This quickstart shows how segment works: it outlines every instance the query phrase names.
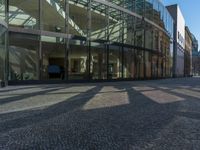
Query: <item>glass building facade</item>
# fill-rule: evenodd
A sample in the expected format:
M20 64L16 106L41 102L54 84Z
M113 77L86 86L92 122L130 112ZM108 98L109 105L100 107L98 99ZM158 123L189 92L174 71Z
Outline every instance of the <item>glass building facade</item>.
M20 80L99 80L124 79L146 79L166 77L170 77L172 73L173 45L173 19L163 5L159 0L9 0L8 5L9 41L8 72L7 79L11 81Z
M6 71L7 73L7 62L6 64L7 60L7 29L8 27L6 21L6 0L0 0L0 83L1 83L0 87L4 85L1 84L6 81L7 76Z

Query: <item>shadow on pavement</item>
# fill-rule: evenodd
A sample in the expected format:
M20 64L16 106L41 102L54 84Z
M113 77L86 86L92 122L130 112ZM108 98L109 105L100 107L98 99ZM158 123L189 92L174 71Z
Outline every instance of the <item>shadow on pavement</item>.
M126 82L121 84L111 83L106 85L102 84L98 84L93 88L89 90L64 101L40 110L28 110L19 112L4 114L0 115L1 122L0 125L0 147L18 148L33 149L31 148L39 149L43 148L52 149L86 149L90 150L103 149L117 149L121 150L125 149L147 149L160 148L164 149L174 145L174 138L172 134L162 140L162 136L170 126L177 116L197 119L200 120L200 105L196 105L194 112L186 112L184 113L179 111L183 105L186 110L193 108L193 103L198 100L194 98L188 97L183 101L181 101L166 103L158 103L143 94L139 91L133 89L133 84ZM107 107L92 109L83 109L85 104L97 97L103 99L105 94L110 92L102 92L102 89L108 86L111 86L128 96L129 103L112 107ZM148 85L156 90L160 90L166 93L175 95L178 97L183 97L183 94L176 94L168 90L161 89L153 83ZM118 92L114 91L113 102L118 98ZM180 143L185 144L184 139ZM189 145L188 148L192 148L193 145ZM177 148L181 150L181 145ZM32 96L30 95L25 95L25 97ZM43 94L39 92L34 94ZM18 100L23 97L17 97ZM189 99L191 103L187 103Z

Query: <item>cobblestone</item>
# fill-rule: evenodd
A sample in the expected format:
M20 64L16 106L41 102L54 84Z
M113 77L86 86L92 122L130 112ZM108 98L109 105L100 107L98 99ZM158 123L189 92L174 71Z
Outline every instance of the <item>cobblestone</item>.
M199 95L200 83L200 78L183 78L179 79L172 79L149 81L115 82L103 83L73 84L43 85L19 86L11 86L0 90L0 150L19 150L23 149L52 150L60 149L71 150L141 150L145 149L188 150L200 150L200 99Z

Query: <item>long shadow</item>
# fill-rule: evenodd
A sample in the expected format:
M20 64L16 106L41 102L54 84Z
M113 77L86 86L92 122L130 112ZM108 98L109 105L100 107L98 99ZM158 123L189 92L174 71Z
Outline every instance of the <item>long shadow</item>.
M51 84L53 85L38 85L30 86L22 85L22 87L16 86L17 87L13 86L10 88L9 86L7 87L11 89L0 89L0 93L13 92L13 91L16 92L14 91L26 90L38 88L45 89L51 89L55 87L66 87L66 85L64 84L62 85L61 83L59 86L55 84ZM68 85L67 87L69 87Z
M37 123L41 121L45 121L46 120L51 119L62 114L64 114L74 110L74 109L78 109L81 107L89 100L93 97L101 90L102 86L97 86L93 88L84 93L74 96L70 98L65 101L59 103L44 109L40 110L31 110L19 112L4 114L0 115L1 120L7 120L4 118L9 118L9 116L12 116L12 119L4 122L0 124L0 132L4 132L10 130L10 129L19 128ZM53 90L48 91L49 92Z
M65 87L58 87L56 88L51 89L40 91L34 92L26 94L21 94L17 96L9 97L1 99L0 100L0 104L5 104L10 102L19 101L23 99L35 96L42 95L46 93L62 89L67 88Z
M111 86L124 92L128 95L129 104L125 104L117 106L91 109L87 110L82 109L85 104L99 93L102 99L106 98L103 93L99 92L105 85L98 85L94 88L89 90L86 93L82 93L65 101L49 107L43 110L25 111L15 113L0 115L1 119L12 117L6 121L2 122L0 126L0 131L2 134L0 138L4 138L3 142L8 143L8 138L5 133L12 131L11 135L13 139L16 139L15 144L11 145L11 147L21 148L24 143L28 144L25 148L30 149L44 147L48 147L48 149L54 149L58 148L63 149L84 149L88 150L109 149L109 150L116 149L122 150L133 149L149 149L153 148L157 149L168 144L165 148L169 148L177 141L170 141L170 136L166 142L163 138L166 143L158 148L157 145L153 145L155 140L157 140L162 133L177 115L182 116L187 115L179 113L177 110L182 102L177 102L162 104L156 103L138 91L134 90L131 83L121 84L120 85L111 83L106 85ZM113 102L119 97L114 93L113 98ZM154 86L155 90L160 90L158 87ZM18 139L17 136L22 137L22 139ZM195 118L200 117L197 114ZM39 136L41 140L37 140ZM183 145L184 147L184 141L182 141Z
M82 92L76 91L78 92L60 92L48 93L44 94L47 95L53 95L66 94L74 94L87 93L87 90L86 92ZM110 94L114 93L118 94L116 93L122 93L126 91L109 91L107 92L99 92L99 94L106 94L110 93ZM17 94L8 94L12 96L12 95L15 96L20 94L15 93ZM0 97L3 96L7 96L7 94L1 94Z
M200 120L200 112L190 112L186 111L188 112L178 112L177 115L188 118L193 119Z
M29 87L20 87L19 89L19 86L16 90L16 88L10 89L2 89L1 88L0 93L9 92L22 90L27 89L32 89L37 88L39 87L31 86Z
M121 132L117 129L112 128L112 132L118 134L118 139L116 142L118 142L122 144L120 146L122 149L123 145L130 146L130 145L136 147L145 148L146 144L147 146L149 141L150 142L156 139L157 134L163 130L173 119L176 111L179 104L178 103L168 104L161 104L157 103L146 97L139 92L133 89L131 84L129 84L124 86L120 85L121 86L115 86L115 88L120 89L121 89L125 88L128 95L128 98L130 102L130 104L122 109L121 111L119 107L118 113L113 113L112 117L115 117L116 123L120 126ZM120 113L123 112L126 111L126 113L122 114ZM130 149L130 147L126 147L125 149Z

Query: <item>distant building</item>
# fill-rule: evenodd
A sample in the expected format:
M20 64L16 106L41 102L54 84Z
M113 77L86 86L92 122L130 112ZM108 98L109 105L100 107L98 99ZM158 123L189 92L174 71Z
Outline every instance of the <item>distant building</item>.
M169 12L174 20L174 52L173 65L174 63L173 70L173 76L176 77L180 77L184 76L184 59L185 41L185 21L181 11L178 5L177 4L173 5L167 6L167 8Z

